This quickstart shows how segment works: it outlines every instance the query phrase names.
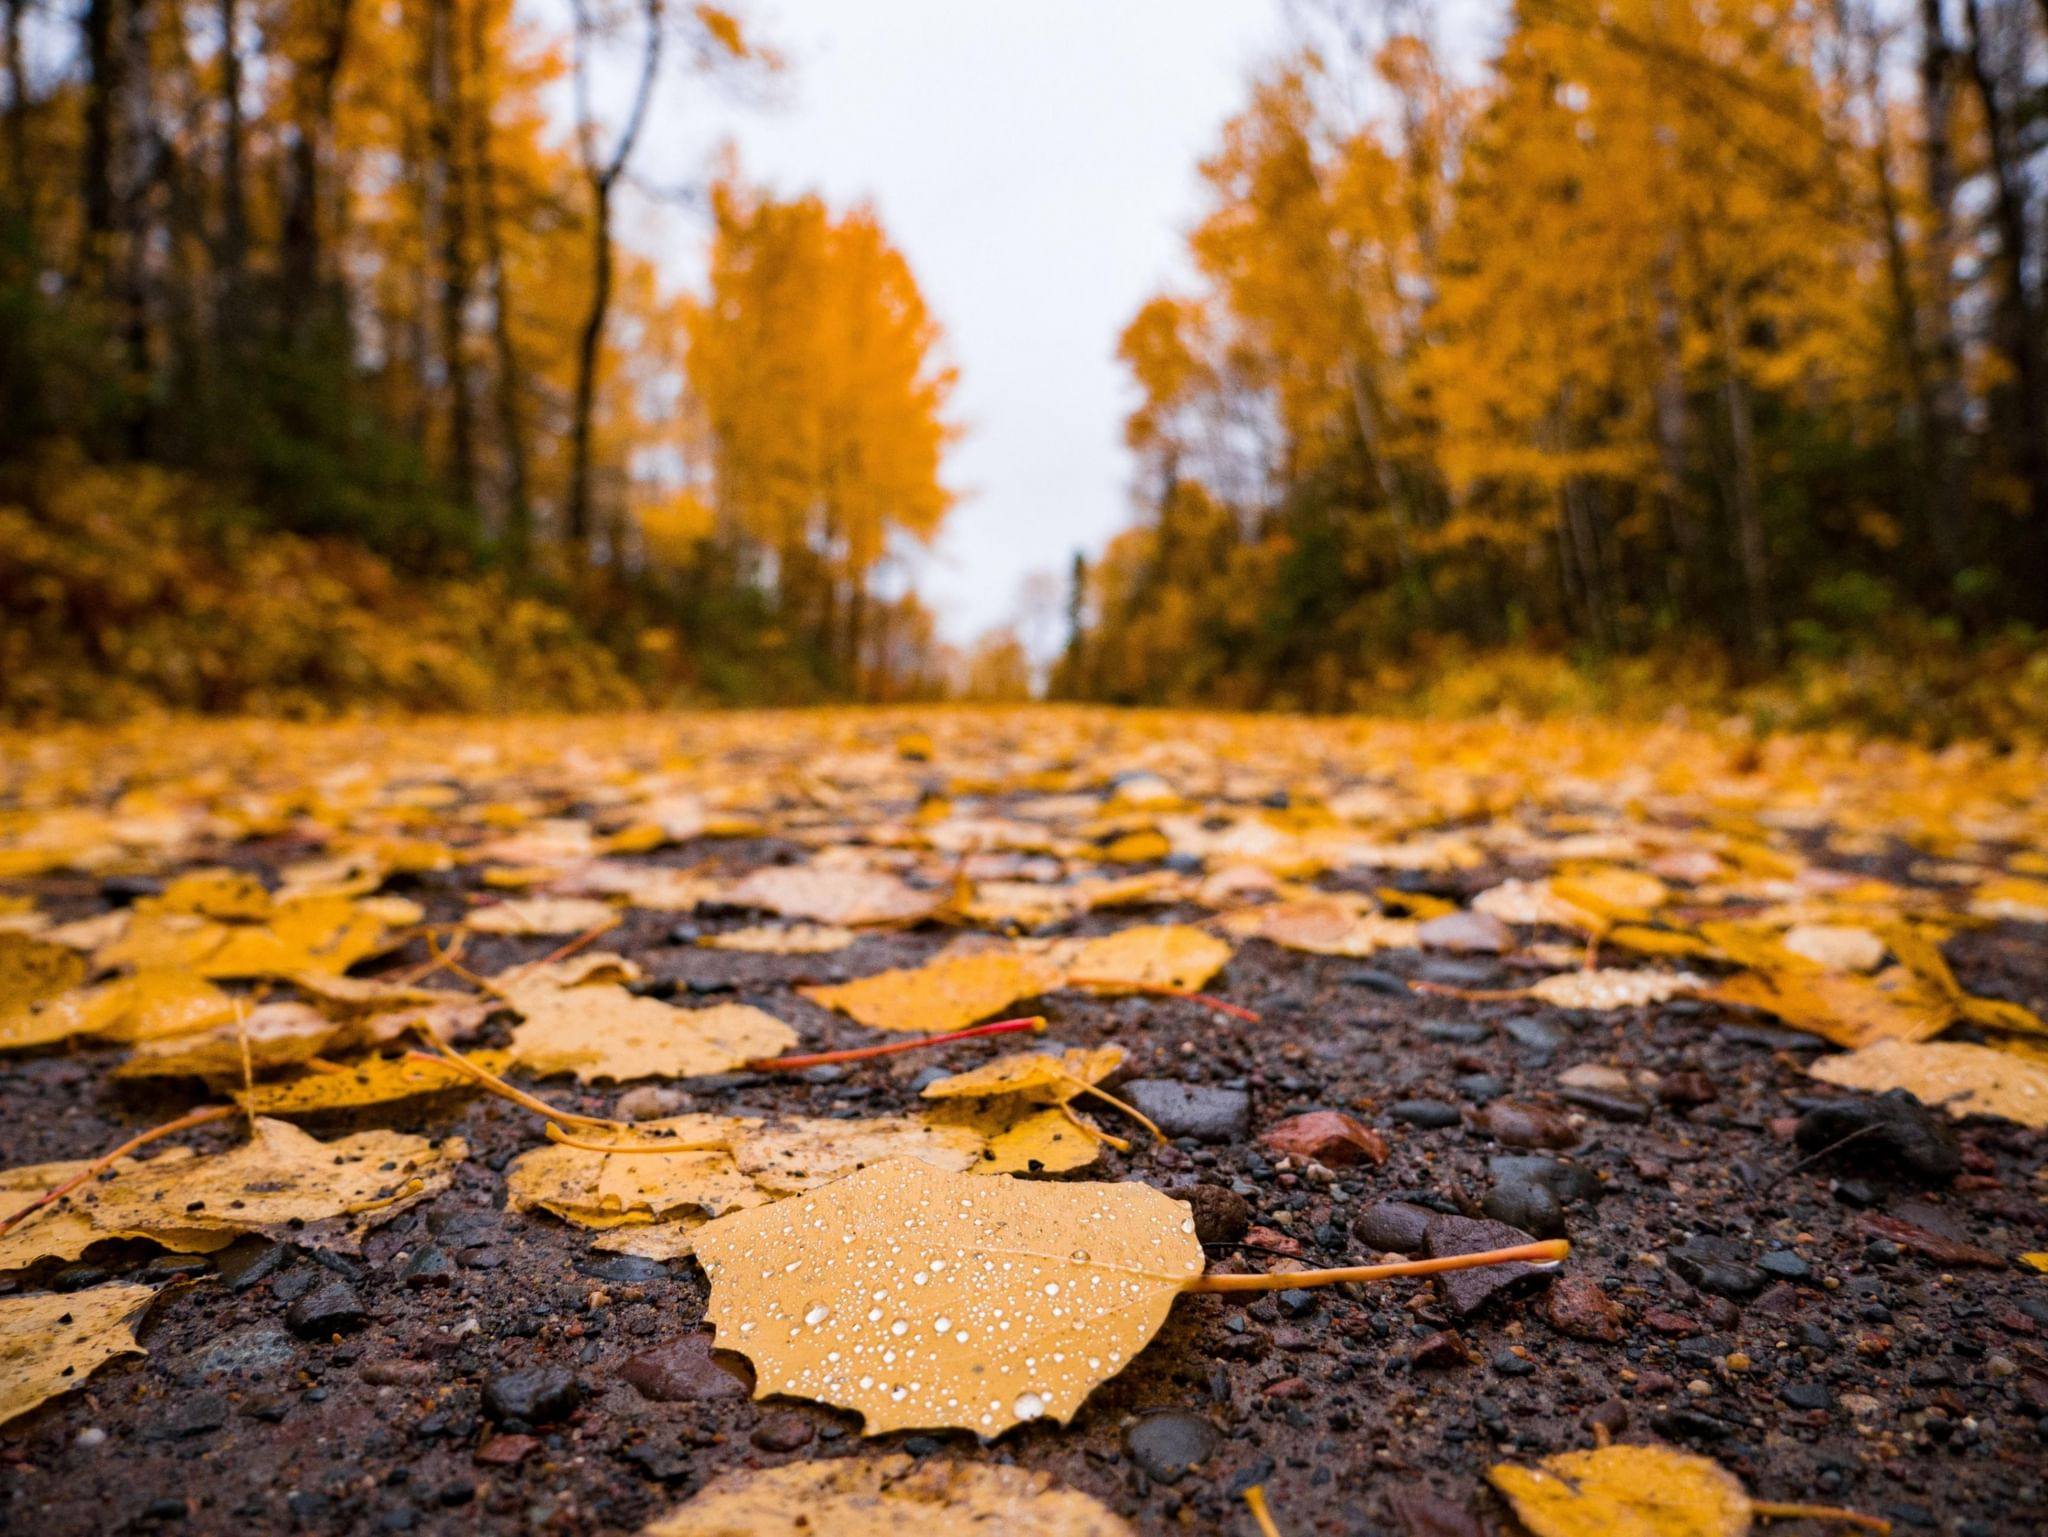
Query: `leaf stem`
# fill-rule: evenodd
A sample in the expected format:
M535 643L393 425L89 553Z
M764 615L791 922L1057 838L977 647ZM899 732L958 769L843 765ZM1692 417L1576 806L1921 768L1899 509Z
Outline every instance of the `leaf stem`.
M1134 1107L1094 1085L1072 1075L1063 1075L1066 1081L1076 1086L1078 1090L1102 1100L1141 1125L1158 1141L1165 1142L1168 1138L1158 1125Z
M1754 1515L1767 1519L1807 1519L1835 1521L1880 1533L1888 1533L1892 1530L1891 1522L1883 1518L1839 1507L1799 1503L1772 1502L1751 1500L1751 1510Z
M1570 1253L1568 1240L1549 1240L1475 1253L1401 1262L1306 1271L1248 1274L1207 1274L1189 1281L1182 1289L1187 1292L1206 1293L1282 1290L1432 1274L1515 1262L1554 1263L1562 1260Z
M1263 1537L1283 1537L1271 1515L1262 1485L1254 1484L1244 1490L1243 1497L1248 1508Z
M616 1129L624 1123L604 1118L587 1116L561 1110L512 1085L466 1058L422 1026L417 1032L433 1049L432 1054L409 1050L406 1059L439 1063L457 1069L491 1092L543 1117L552 1122Z
M1043 1032L1048 1024L1043 1016L1030 1016L990 1023L952 1032L846 1050L750 1060L744 1065L750 1071L799 1071L819 1066L849 1063L976 1038L1026 1031Z
M0 1222L0 1235L7 1233L36 1211L54 1203L97 1176L121 1158L150 1143L180 1131L230 1118L240 1113L237 1106L204 1107L138 1134L92 1162L83 1170Z

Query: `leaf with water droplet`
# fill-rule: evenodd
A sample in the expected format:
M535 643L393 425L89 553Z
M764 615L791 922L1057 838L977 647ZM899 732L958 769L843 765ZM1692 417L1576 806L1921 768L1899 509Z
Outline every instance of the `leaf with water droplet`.
M788 1393L860 1412L868 1435L911 1428L961 1427L989 1437L1034 1418L1068 1421L1095 1386L1126 1366L1162 1326L1175 1296L1204 1271L1188 1207L1142 1184L1048 1183L953 1174L914 1159L893 1159L776 1205L727 1215L698 1230L694 1244L713 1286L708 1313L721 1345L748 1355L756 1368L758 1396ZM821 1306L828 1310L820 1324L803 1322Z
M581 1080L695 1076L729 1071L752 1059L780 1055L796 1043L795 1031L765 1011L743 1004L724 1004L702 1009L679 1009L650 998L639 997L612 983L564 988L521 986L507 995L524 1020L513 1032L512 1051L518 1063L539 1074L572 1072Z
M776 1468L728 1473L710 1483L689 1503L643 1529L642 1537L802 1537L821 1532L837 1537L898 1537L907 1521L924 1537L1130 1537L1130 1526L1087 1495L1059 1487L1047 1474L1019 1468L896 1455L868 1460L847 1458L786 1464Z

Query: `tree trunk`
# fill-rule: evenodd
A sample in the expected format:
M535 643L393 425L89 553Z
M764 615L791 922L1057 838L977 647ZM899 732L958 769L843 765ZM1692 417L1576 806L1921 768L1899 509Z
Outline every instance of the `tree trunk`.
M507 557L516 568L524 567L530 558L534 531L529 485L528 453L521 393L523 376L510 321L510 301L497 195L495 156L491 127L488 23L488 6L472 0L470 16L470 82L476 97L468 118L478 190L478 218L492 305L496 380L495 401L505 463L506 505L503 540Z
M468 201L460 130L466 95L456 35L455 0L430 0L426 44L431 182L441 238L439 314L441 362L446 381L449 476L452 493L462 507L473 510L477 502L473 393L466 334L472 282L467 224Z
M570 542L587 553L592 527L591 486L592 431L601 347L610 305L613 276L610 179L601 176L593 181L593 284L590 304L579 336L571 434L571 458L566 530Z
M325 15L318 48L293 84L293 115L289 181L283 219L281 263L288 330L302 346L318 334L330 310L326 291L322 231L325 163L330 149L338 78L345 62L352 29L352 0L325 0Z
M7 180L9 205L26 226L33 223L35 198L29 165L28 126L31 107L26 67L23 24L27 0L5 0L4 34L0 34L0 47L4 47L4 66L9 94L4 128L8 161Z
M1951 143L1954 112L1954 61L1945 30L1942 0L1920 0L1921 47L1919 69L1922 98L1924 185L1927 225L1923 239L1921 301L1925 318L1929 446L1940 450L1928 464L1939 501L1936 510L1950 525L1946 541L1960 548L1964 546L1961 452L1964 413L1961 353L1955 321L1953 209L1957 183Z
M221 191L222 222L219 261L222 281L220 327L225 332L239 327L241 317L236 314L247 258L248 232L245 172L245 126L243 112L238 0L219 0L218 16L223 116Z
M1965 57L1985 122L1993 189L1992 224L1996 232L1997 330L1999 343L2014 373L2015 465L2025 484L2038 561L2048 566L2048 491L2048 366L2043 363L2039 316L2028 286L2030 243L2022 148L2018 143L1985 44L1978 0L1963 0L1967 32ZM2048 568L2033 573L2031 610L2036 617L2048 615Z
M78 264L83 284L91 291L104 291L114 238L116 155L115 116L121 89L121 48L116 33L117 0L88 0L81 20L87 74L84 89L84 148L82 166L83 231Z
M1731 305L1724 295L1718 306L1723 375L1722 390L1729 444L1728 497L1737 535L1738 557L1745 602L1744 648L1753 662L1761 662L1771 651L1771 622L1768 589L1768 568L1758 489L1753 411L1748 387L1739 370L1736 319Z

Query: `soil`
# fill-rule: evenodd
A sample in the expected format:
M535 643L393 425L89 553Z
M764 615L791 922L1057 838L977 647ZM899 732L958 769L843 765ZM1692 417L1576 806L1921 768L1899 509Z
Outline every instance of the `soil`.
M984 1448L962 1434L861 1438L851 1415L732 1392L737 1356L701 1370L705 1282L693 1261L659 1265L592 1252L587 1232L504 1210L503 1166L541 1139L532 1116L481 1095L310 1123L322 1135L374 1125L467 1138L473 1152L449 1191L373 1233L358 1260L248 1240L210 1261L121 1246L14 1279L17 1290L172 1274L191 1278L157 1304L142 1335L148 1351L0 1431L0 1527L41 1537L120 1531L388 1533L631 1532L724 1470L887 1450L1014 1461L1096 1496L1146 1534L1253 1531L1240 1492L1262 1482L1283 1532L1452 1534L1512 1529L1484 1469L1614 1438L1661 1438L1714 1456L1764 1499L1840 1504L1891 1519L1899 1532L2034 1533L2048 1510L2048 1282L2012 1258L2048 1246L2040 1177L2048 1136L1998 1121L1961 1122L1963 1176L1932 1190L1896 1180L1867 1139L1818 1156L1792 1139L1802 1108L1838 1096L1802 1073L1818 1042L1697 1001L1600 1015L1404 994L1394 978L1512 986L1526 976L1498 960L1391 950L1364 962L1312 956L1246 943L1210 990L1263 1016L1251 1024L1178 999L1057 996L1044 1004L1060 1044L1125 1046L1132 1076L1248 1089L1253 1135L1222 1144L1137 1145L1081 1176L1232 1189L1250 1205L1249 1241L1210 1249L1217 1264L1356 1263L1375 1252L1352 1232L1360 1213L1390 1198L1465 1217L1484 1216L1498 1156L1551 1156L1563 1163L1569 1284L1497 1296L1463 1318L1425 1281L1258 1297L1186 1296L1139 1360L1096 1392L1071 1426L1031 1424ZM750 921L737 913L684 923L642 912L605 942L645 966L655 993L757 1002L792 1022L809 1048L867 1044L873 1035L794 996L790 986L918 961L950 937L938 929L874 936L829 957L760 956L694 948L692 933ZM193 1104L190 1085L140 1090L107 1077L117 1052L80 1049L12 1060L0 1078L0 1151L8 1165L90 1155ZM909 1111L921 1072L985 1059L973 1044L795 1077L741 1075L691 1085L691 1108L836 1116ZM1965 987L2039 1005L2048 987L2041 929L2009 923L1961 937L1949 949ZM1386 1139L1385 1163L1281 1168L1255 1138L1282 1118L1315 1109L1347 1111ZM1666 1096L1599 1108L1566 1102L1559 1075L1584 1063L1658 1074ZM308 1341L286 1326L291 1303L338 1279L361 1304L360 1327ZM1505 1147L1474 1121L1487 1100L1530 1107L1570 1139L1561 1151ZM459 915L470 870L397 884L442 920ZM45 881L34 889L62 917L85 916L125 893ZM796 850L726 843L670 850L664 860L740 864ZM545 940L481 940L467 959L484 971L552 949ZM1139 1424L1162 1411L1198 1418L1220 1433L1205 1461L1179 1474L1174 1448L1208 1449L1199 1426ZM1415 1099L1455 1106L1459 1124L1428 1128L1391 1111ZM544 1084L558 1104L603 1114L618 1095ZM1995 1265L1930 1257L1928 1233L1990 1251ZM1497 867L1433 883L1456 897L1518 870ZM304 852L281 843L234 851L255 868ZM666 1375L627 1363L674 1345ZM400 970L424 957L418 945L365 970Z

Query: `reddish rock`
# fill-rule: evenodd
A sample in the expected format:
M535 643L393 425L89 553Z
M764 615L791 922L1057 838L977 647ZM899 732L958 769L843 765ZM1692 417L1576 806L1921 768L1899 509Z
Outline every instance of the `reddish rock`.
M1690 1337L1706 1332L1703 1324L1697 1319L1666 1310L1653 1308L1645 1311L1641 1319L1643 1325L1656 1333L1675 1338Z
M1599 1284L1588 1276L1567 1274L1559 1277L1550 1290L1545 1303L1545 1316L1552 1328L1565 1335L1578 1339L1612 1343L1620 1340L1625 1332L1625 1316L1620 1308L1609 1299Z
M1300 1160L1314 1161L1334 1169L1367 1161L1378 1166L1390 1155L1385 1139L1375 1130L1339 1111L1317 1111L1289 1118L1267 1129L1259 1140L1268 1153Z
M1459 1336L1453 1331L1438 1331L1419 1340L1408 1353L1411 1367L1432 1368L1456 1366L1469 1364L1470 1358Z
M362 1368L361 1375L364 1382L375 1386L418 1387L425 1386L435 1381L439 1375L437 1368L429 1362L407 1360L387 1360L368 1363Z
M1711 1079L1704 1073L1696 1071L1684 1071L1666 1075L1659 1081L1656 1092L1659 1100L1668 1105L1682 1107L1704 1104L1716 1099L1717 1091Z
M1580 1141L1580 1134L1563 1114L1549 1107L1508 1101L1498 1101L1485 1107L1474 1119L1477 1127L1503 1145L1512 1147L1562 1149L1572 1147Z
M517 1464L541 1446L540 1440L534 1436L522 1434L499 1434L489 1438L476 1451L475 1458L478 1462L495 1466L509 1466Z
M1949 1238L1907 1221L1883 1214L1865 1213L1858 1217L1858 1224L1863 1230L1942 1264L2002 1268L2007 1263L2003 1256L1969 1243Z
M1279 1399L1297 1399L1310 1396L1314 1390L1304 1379L1291 1375L1268 1384L1261 1390L1264 1397Z
M1304 1252L1299 1241L1272 1228L1261 1226L1252 1226L1244 1235L1244 1243L1253 1248L1293 1258L1299 1258Z
M748 1397L749 1389L740 1377L714 1361L709 1336L701 1333L685 1336L630 1358L621 1369L621 1376L648 1399L666 1402Z

